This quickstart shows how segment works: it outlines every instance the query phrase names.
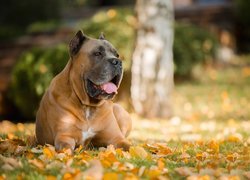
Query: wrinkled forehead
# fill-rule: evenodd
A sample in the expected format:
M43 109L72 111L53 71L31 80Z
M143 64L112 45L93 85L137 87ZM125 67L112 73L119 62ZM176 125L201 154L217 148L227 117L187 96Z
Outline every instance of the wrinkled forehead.
M84 45L83 51L91 52L95 52L99 51L109 53L115 54L115 55L117 54L117 50L115 49L111 43L106 40L93 39L89 39Z

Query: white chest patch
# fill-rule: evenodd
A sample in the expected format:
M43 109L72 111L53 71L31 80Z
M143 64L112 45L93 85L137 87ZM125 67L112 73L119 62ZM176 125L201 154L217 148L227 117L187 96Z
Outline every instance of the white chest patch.
M86 131L83 131L82 134L83 141L85 141L90 138L94 137L96 134L93 130L94 129L90 128Z
M90 110L87 106L85 113L85 116L86 120L89 120L90 116Z

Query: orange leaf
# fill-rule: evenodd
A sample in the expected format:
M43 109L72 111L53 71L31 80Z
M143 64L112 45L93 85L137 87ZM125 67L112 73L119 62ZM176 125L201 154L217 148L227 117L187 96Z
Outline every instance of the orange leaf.
M219 144L213 140L211 141L210 141L208 145L209 149L208 152L213 153L211 154L215 154L219 153Z
M151 170L146 170L145 174L151 178L149 179L154 179L161 175L161 171L157 169L153 169Z
M107 172L109 173L105 173L103 177L103 180L118 180L118 174L113 172Z
M228 161L235 162L238 157L238 154L236 153L232 153L234 154L228 154L226 158L227 158Z
M178 167L180 168L175 168L175 171L179 174L183 176L189 176L193 174L191 170L189 169L191 168L185 167Z
M201 152L203 153L197 153L196 155L196 159L200 161L204 161L207 157L209 155L205 152Z
M149 159L151 158L150 154L145 151L145 149L139 146L133 146L135 147L130 147L129 152L130 153L132 157L138 157L136 158L147 159L145 158Z
M101 152L99 153L99 157L103 165L103 166L108 167L110 167L113 163L118 161L113 152L109 151L105 151L107 152Z
M33 164L35 166L40 169L44 169L44 165L42 161L37 159L32 159L34 160L29 160L29 163Z
M164 163L162 158L161 158L157 161L157 165L159 170L163 170L165 166L165 163Z
M0 180L5 180L6 179L5 175L0 175Z
M138 180L138 177L135 175L131 173L128 174L127 173L124 179L125 180Z
M44 147L43 149L43 153L47 158L52 159L54 157L55 153L56 152L51 149L52 148L47 147Z
M51 175L47 176L46 175L46 180L54 180L58 179L54 176Z
M72 180L73 179L73 175L70 173L65 173L63 176L63 180Z

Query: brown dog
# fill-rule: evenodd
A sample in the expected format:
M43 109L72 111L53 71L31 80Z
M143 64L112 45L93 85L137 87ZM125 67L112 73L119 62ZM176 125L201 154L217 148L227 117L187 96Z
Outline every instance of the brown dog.
M128 150L130 143L124 138L128 136L131 129L131 120L129 115L119 104L114 104L111 100L116 94L121 81L123 72L122 67L122 63L117 52L111 44L102 35L97 39L93 39L86 36L79 30L69 45L70 59L63 71L56 76L52 81L48 89L42 99L37 113L36 122L36 137L39 144L50 144L55 145L56 149L60 150L64 148L69 148L73 151L76 146L80 145L87 146L90 141L95 146L105 146L111 144L118 148L119 147Z

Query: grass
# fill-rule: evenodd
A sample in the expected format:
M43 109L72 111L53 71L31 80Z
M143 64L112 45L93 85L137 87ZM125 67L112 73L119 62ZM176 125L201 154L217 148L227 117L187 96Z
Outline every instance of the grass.
M34 133L34 124L13 124L7 121L1 122L0 149L0 179L15 179L19 178L28 179L83 179L89 178L96 179L100 178L107 179L164 179L168 178L173 179L199 178L204 179L228 178L229 179L250 179L250 110L250 85L250 68L246 67L234 68L230 67L224 68L218 68L208 67L206 68L197 68L195 74L197 78L193 81L176 84L174 95L175 116L169 120L163 119L143 119L132 113L134 128L129 137L134 145L129 152L125 152L115 149L111 146L105 149L100 149L86 150L78 148L73 156L69 155L65 152L57 153L52 146L36 147L30 147L28 137ZM22 139L26 145L21 144L13 139Z

